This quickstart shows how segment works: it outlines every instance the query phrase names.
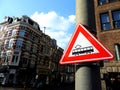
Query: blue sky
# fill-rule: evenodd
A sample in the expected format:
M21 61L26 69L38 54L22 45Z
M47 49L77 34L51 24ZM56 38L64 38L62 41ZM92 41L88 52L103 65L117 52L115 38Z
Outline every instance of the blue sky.
M61 48L66 48L67 45L73 32L75 28L75 0L0 0L0 12L1 10L0 17L0 22L2 22L5 16L11 16L19 17L23 15L27 15L28 16L38 23L40 26L41 30L43 30L43 27L46 27L45 33L52 37L50 38L55 38L57 40L58 46L63 47Z

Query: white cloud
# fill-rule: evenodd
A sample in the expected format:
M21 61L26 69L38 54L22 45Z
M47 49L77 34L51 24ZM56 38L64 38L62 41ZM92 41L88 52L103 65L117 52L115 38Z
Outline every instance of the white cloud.
M70 30L75 24L75 15L69 15L67 18L63 16L58 15L55 11L51 11L47 13L40 12L42 13L36 12L30 17L39 24L41 29L43 29L43 27L46 27L45 33L51 37L52 38L56 39L57 41L58 46L63 47L61 48L65 48L71 36Z

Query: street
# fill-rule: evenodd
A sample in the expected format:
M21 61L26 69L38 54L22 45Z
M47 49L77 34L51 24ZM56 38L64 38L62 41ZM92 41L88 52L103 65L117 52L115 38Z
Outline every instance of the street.
M0 90L25 90L23 88L19 88L7 87L0 87ZM29 90L28 88L27 90Z
M67 84L69 85L65 85L57 87L46 87L42 89L39 89L29 88L23 89L25 88L20 88L6 87L0 87L0 90L75 90L75 88L74 84Z

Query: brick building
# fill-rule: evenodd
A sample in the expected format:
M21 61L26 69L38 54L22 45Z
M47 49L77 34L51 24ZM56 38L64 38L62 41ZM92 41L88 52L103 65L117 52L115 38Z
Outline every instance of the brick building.
M110 88L112 88L112 90L117 90L120 89L120 59L120 34L119 36L120 30L120 0L94 0L95 10L96 29L97 33L97 37L102 44L106 47L113 53L115 57L114 56L114 60L110 61L106 60L104 62L104 67L101 68L101 73L102 85L102 89L105 90L111 90Z
M47 84L53 83L52 82L52 81L57 79L60 75L61 76L59 79L63 78L62 80L67 78L67 73L72 72L73 72L73 69L68 70L69 66L66 65L64 66L59 65L59 61L63 53L63 49L62 48L57 46L57 41L44 33L40 28L38 24L27 16L26 17L25 15L20 18L16 17L5 17L5 21L1 23L0 24L0 84L12 85L16 84L18 85L22 85L23 83L27 83L30 85L34 83L35 83L36 78L38 83L41 82Z

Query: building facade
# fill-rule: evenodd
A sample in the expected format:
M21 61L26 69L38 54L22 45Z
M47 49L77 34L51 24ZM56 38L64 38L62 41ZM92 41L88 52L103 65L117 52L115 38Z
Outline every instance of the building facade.
M75 70L70 71L67 69L65 68L69 67L67 65L63 66L62 67L59 63L60 58L63 53L63 49L62 48L57 46L57 41L44 33L43 33L38 24L27 16L25 16L25 15L20 18L16 17L5 17L5 21L1 23L0 24L0 83L4 85L23 85L24 83L35 86L35 84L38 84L42 82L44 84L50 84L54 82L52 81L58 81L58 83L64 81L64 77L66 81L67 74L66 73L72 72ZM59 81L58 79L59 77Z
M97 35L98 40L113 53L115 57L113 58L115 59L110 61L106 60L104 61L104 65L105 66L101 67L101 73L102 85L102 89L105 90L119 90L120 88L120 34L119 36L120 30L120 0L94 0L95 10L96 27Z

